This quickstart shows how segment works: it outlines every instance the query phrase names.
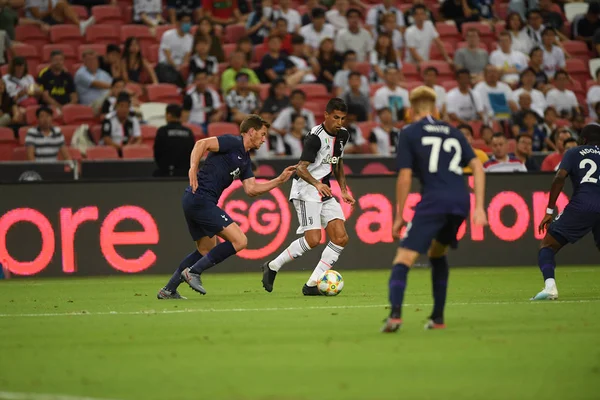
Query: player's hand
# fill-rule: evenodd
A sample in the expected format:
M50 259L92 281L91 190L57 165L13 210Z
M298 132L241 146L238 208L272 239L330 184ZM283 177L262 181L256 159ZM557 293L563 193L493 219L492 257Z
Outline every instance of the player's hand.
M482 226L488 225L487 216L485 211L482 207L481 209L476 209L474 212L473 218L473 222L475 225Z
M398 215L394 220L392 228L392 236L395 240L400 238L400 232L402 228L406 223L403 219L402 216Z
M342 198L344 202L353 206L355 205L356 201L349 193L345 192L342 193Z
M318 183L315 187L318 191L321 196L324 197L331 197L332 195L332 193L330 187L322 183Z
M292 165L294 166L289 166L286 168L284 170L280 175L279 177L281 181L281 183L287 182L296 171L297 165Z
M188 176L189 174L189 179L190 185L192 189L192 192L195 193L198 187L197 170L194 168L190 168L189 171Z
M545 214L544 218L543 219L540 224L538 229L540 234L541 234L548 229L548 227L551 222L553 218L553 215L551 214Z

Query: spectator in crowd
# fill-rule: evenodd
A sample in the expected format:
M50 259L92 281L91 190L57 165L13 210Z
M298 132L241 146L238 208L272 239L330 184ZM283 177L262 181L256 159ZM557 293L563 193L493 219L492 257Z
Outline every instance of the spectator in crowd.
M106 47L106 51L105 55L98 55L99 68L103 70L109 74L113 79L118 78L123 78L123 74L121 62L121 50L119 46L115 44L108 44Z
M122 77L126 84L130 82L139 83L144 83L148 82L154 84L158 84L158 79L152 65L142 54L138 40L134 37L130 37L125 40L121 61Z
M502 133L497 133L493 135L491 143L492 151L492 155L488 161L484 165L484 169L486 173L503 172L527 172L527 169L523 163L518 159L509 155L508 150L507 138Z
M274 21L274 12L272 6L272 0L254 0L254 11L249 16L246 25L246 34L251 40L253 44L257 45L263 43L268 38Z
M558 125L555 123L558 119L558 114L555 108L549 105L544 111L544 119L539 128L543 131L545 136L551 140L546 140L546 147L550 150L556 150L554 141L551 137L554 132L558 129Z
M287 55L281 51L281 40L279 36L273 35L269 37L268 46L269 51L262 59L259 69L264 75L264 80L268 83L278 78L286 79L286 82L291 86L299 83L303 76L303 72L296 71L292 76L292 70L295 66L289 59Z
M339 54L335 52L333 39L326 38L321 42L317 56L317 61L320 67L317 82L324 84L331 92L334 82L334 77L342 65L342 60Z
M446 98L447 111L450 121L464 125L468 125L468 121L483 120L483 112L484 110L482 102L477 94L472 90L470 85L471 79L470 72L464 68L457 71L456 76L458 87L449 91Z
M479 137L484 141L485 145L491 148L491 146L494 133L495 135L493 128L488 125L483 124L480 128Z
M213 24L218 24L223 26L236 24L245 22L247 18L241 11L238 5L238 0L224 0L222 1L206 1L202 3L204 11L204 16L210 19Z
M410 107L409 94L407 90L399 86L398 87L399 75L398 68L392 65L387 67L385 71L385 85L378 89L373 96L373 106L376 113L383 108L389 108L392 113L392 118L394 122L400 122L404 120L406 114Z
M531 9L527 14L527 20L528 24L525 29L526 33L530 39L532 47L542 47L542 34L545 29L542 16L538 9Z
M107 146L111 146L115 148L120 152L124 146L133 145L139 145L142 141L140 123L136 116L131 114L131 97L126 93L122 92L117 98L114 111L106 115L102 123L102 143Z
M18 107L14 101L9 95L6 90L5 80L0 79L0 126L6 127L14 124L16 125L25 123L25 114L21 113Z
M9 0L0 0L0 26L7 36L9 41L13 41L16 39L15 34L15 27L20 23L19 18L19 14L15 8L11 6ZM2 39L3 43L6 39ZM0 58L4 55L0 54Z
M293 75L299 72L300 82L303 83L311 83L316 82L317 78L314 74L319 72L319 67L318 63L314 57L309 57L309 53L303 36L296 34L294 34L292 38L292 52L289 57L289 59L294 66L290 72ZM295 83L291 84L295 86Z
M249 75L243 72L239 72L236 77L236 87L228 92L225 101L228 108L228 120L237 124L239 124L250 114L255 114L259 111L260 103L258 96L249 88Z
M590 50L592 49L593 39L594 35L600 28L600 20L599 16L600 12L600 3L594 1L589 3L588 10L584 16L578 21L576 30L577 34L575 40L581 41L585 42Z
M345 154L361 153L363 149L362 147L366 142L361 129L357 124L358 116L362 111L356 104L349 104L347 113L344 122L344 126L347 130L349 134L348 142L345 146L344 151Z
M74 77L75 85L80 104L87 105L99 109L104 98L111 87L112 79L110 75L105 71L99 68L98 63L98 57L96 51L89 49L83 52L82 56L83 60L83 65L77 71Z
M335 48L337 52L343 53L349 50L352 50L356 52L357 60L361 62L367 61L368 54L373 47L373 42L370 32L361 27L361 21L362 15L360 11L356 9L351 9L347 11L348 28L339 31L335 39Z
M292 50L292 35L288 31L288 23L286 19L282 17L275 19L275 25L267 38L265 38L264 42L268 47L269 38L273 36L278 36L281 40L281 51L287 54L290 54Z
M474 0L474 4L476 7L480 17L480 21L488 23L492 23L497 19L494 13L494 0Z
M300 33L304 38L311 51L311 54L316 54L323 40L327 38L332 39L335 37L335 29L333 25L326 23L325 12L322 8L313 8L311 13L312 15L312 22L309 24L304 26L300 29Z
M348 0L336 0L333 7L328 11L326 13L326 18L329 23L333 25L337 32L348 28L347 11L348 13L349 4Z
M600 124L600 118L597 117L600 115L600 102L596 102L598 103L595 103L595 112L596 118L594 122Z
M531 109L532 101L531 95L526 92L522 92L518 98L518 102L519 110L512 115L512 132L514 137L521 133L525 126L525 122L524 121L525 117L529 112L533 112L536 119L536 125L543 123L543 118L537 114L534 110ZM544 141L548 140L544 130L543 130L540 125L539 129L543 137L546 138Z
M369 59L371 67L371 77L370 81L376 83L384 81L384 71L388 65L395 65L397 69L402 70L402 65L399 56L394 48L390 35L385 33L378 35L374 49L370 52Z
M251 40L247 37L242 37L244 38L239 39L236 45L235 51L243 52L247 63L249 64L253 61L254 55L254 45L253 45Z
M478 21L480 17L478 8L471 0L444 0L440 8L440 13L446 21L453 21L456 25L459 31L460 31L464 22Z
M246 66L246 62L244 54L237 51L232 53L229 68L226 69L221 76L221 91L225 96L228 92L228 91L235 87L235 78L239 72L245 72L249 77L249 82L251 90L258 91L260 87L260 81L255 72Z
M305 2L305 8L307 11L303 14L301 18L302 22L302 26L305 26L309 24L313 21L312 12L315 8L321 8L321 6L319 2L319 0L308 0L306 1Z
M475 154L477 158L481 161L482 165L486 163L489 159L488 155L482 150L478 148L473 147L473 130L471 126L467 124L460 124L457 128L462 132ZM463 174L472 174L472 169L469 165L463 168Z
M7 92L18 106L23 108L38 104L38 99L42 93L38 86L36 85L33 77L29 74L26 60L22 57L14 57L11 61L9 66L8 73L2 77L6 87Z
M279 9L275 11L275 18L284 18L287 22L287 28L289 33L298 33L300 28L302 27L302 23L300 14L295 9L291 8L291 0L279 0Z
M283 143L285 151L285 155L293 157L299 159L302 153L303 147L304 138L308 132L308 129L305 117L302 115L295 115L292 123L291 128L283 137Z
M43 69L38 76L38 83L42 92L41 100L46 105L54 107L59 110L66 104L78 104L78 99L73 78L71 74L66 71L64 64L64 54L59 50L52 50L50 57L50 63L49 67Z
M542 35L543 65L543 70L550 79L554 78L556 71L563 69L566 67L565 55L563 51L559 46L555 45L556 37L554 30L550 28L545 28Z
M521 73L520 78L521 87L513 92L513 99L518 105L520 96L524 93L529 94L531 101L531 109L539 115L539 118L542 118L546 107L546 99L543 93L535 88L536 79L535 70L528 68Z
M186 14L179 14L176 28L164 32L161 41L159 49L159 63L156 68L156 74L159 81L163 83L168 83L175 84L180 87L185 87L185 82L181 73L182 69L188 64L191 55L193 44L193 38L190 33L191 27L191 17Z
M162 0L133 0L133 21L138 24L142 24L149 27L154 35L156 34L156 27L165 23L165 22L162 16L163 9Z
M429 53L432 42L437 46L445 61L451 64L452 62L445 49L442 42L439 38L439 35L432 22L427 20L427 8L423 5L417 5L413 7L415 24L406 30L405 36L406 48L406 52L405 61L409 63L414 63L418 65L422 62L429 60L430 55Z
M464 47L457 50L454 55L454 65L457 70L464 69L468 70L475 82L481 81L483 78L483 71L489 60L488 52L484 49L480 48L480 38L478 28L468 28L466 34L467 47Z
M600 100L600 67L595 72L596 81L594 85L590 87L587 93L586 100L588 107L588 111L590 118L597 119L598 117L596 111L596 107Z
M552 153L545 157L542 163L541 167L541 171L549 172L550 171L556 171L559 165L566 150L565 146L567 140L572 138L571 134L567 128L559 128L553 132L551 139L553 140L556 151ZM574 145L577 145L576 140Z
M104 100L101 107L100 113L103 119L106 114L107 114L115 110L117 98L121 93L126 93L126 87L125 82L121 79L117 78L112 81L111 88L108 95Z
M546 96L547 104L550 106L554 107L561 117L561 118L570 119L577 113L583 113L579 106L576 96L573 91L566 89L567 84L570 82L567 72L563 70L560 70L556 72L554 83L555 88L549 91Z
M219 62L220 63L225 61L225 57L223 48L220 36L216 34L213 24L209 18L201 18L198 24L198 28L196 32L195 37L207 37L211 41L211 45L209 51L209 55L216 57Z
M154 157L157 168L153 175L158 177L173 176L183 177L188 176L190 156L195 144L195 139L192 131L181 124L182 109L180 105L174 104L169 104L166 108L166 120L167 124L159 128L157 131L154 143Z
M45 106L40 106L36 112L38 122L37 126L28 129L25 139L26 153L28 161L45 162L52 162L57 160L57 156L59 151L64 160L71 160L69 152L65 143L65 139L59 127L53 126L53 111L49 108Z
M438 113L437 118L441 119L445 119L446 113L446 93L445 89L441 86L437 84L437 80L439 76L439 70L435 67L431 66L426 68L423 72L423 77L424 85L430 87L435 91L436 95L436 106Z
M531 50L530 55L530 59L529 66L531 70L535 73L535 83L534 87L538 90L545 94L549 90L551 89L551 85L549 85L549 81L548 77L544 71L543 63L544 51L540 47L536 47Z
M515 12L508 13L506 20L506 31L510 33L511 37L511 46L512 50L521 52L525 54L529 54L533 46L533 42L527 32L527 29L525 28L525 24L519 13Z
M412 2L413 6L411 8L404 12L405 27L407 28L415 24L414 18L415 6L425 5L424 0L413 0ZM426 20L433 22L434 24L435 20L430 10L426 8L425 10L426 14Z
M337 71L334 77L333 82L334 93L336 97L340 97L344 91L348 86L349 77L350 73L357 71L357 57L355 51L349 50L344 53L342 70ZM370 93L368 78L361 74L361 92L367 95Z
M210 42L208 38L204 37L197 37L194 39L193 52L189 64L189 78L188 83L192 83L196 72L203 69L207 74L209 78L209 84L216 85L218 81L219 64L217 59L213 56L209 55Z
M374 35L375 41L380 34L386 34L390 36L392 41L392 45L399 55L401 55L404 48L404 44L403 33L398 29L396 24L397 20L396 15L392 13L382 15L382 19L383 31Z
M522 52L511 50L511 36L509 32L504 31L499 33L499 48L490 54L490 63L498 68L502 77L502 81L509 84L516 84L519 80L519 74L528 67L528 59Z
M75 11L66 0L26 0L25 7L25 14L26 18L40 21L45 24L50 25L66 24L70 23L79 26L81 35L84 36L87 28L95 23L95 19L93 16L84 21L80 21L79 17Z
M391 35L391 31L384 28L384 16L391 13L395 19L394 28L403 31L405 25L403 13L395 5L395 0L383 0L381 4L378 4L370 8L366 18L366 23L367 27L373 35L380 34L385 32Z
M192 15L194 20L199 20L202 15L202 4L201 0L167 0L166 4L167 8L168 18L169 24L176 25L177 21L177 13L179 12L187 14Z
M221 110L221 102L218 93L212 89L208 87L208 74L204 71L199 69L194 78L194 86L188 90L184 97L182 117L182 122L193 124L201 127L206 134L207 132L207 126L209 122L217 122L223 120L223 114Z
M519 160L523 164L524 164L528 172L539 171L539 166L535 160L532 156L533 149L533 145L532 136L525 134L521 134L516 137L516 141L515 158Z
M290 105L289 101L289 97L287 95L287 91L288 87L284 79L277 79L271 83L269 90L269 94L267 98L264 102L261 109L261 114L266 113L270 114L270 119L276 118L282 110Z
M370 101L369 96L362 91L361 88L363 83L362 80L363 76L359 72L353 71L348 76L348 87L341 97L348 106L356 108L355 114L359 122L367 121L369 119Z
M525 110L523 117L523 125L520 133L529 136L532 140L533 151L543 151L545 146L546 137L542 130L538 128L538 122L536 113L530 110Z
M539 10L542 17L543 22L544 26L553 29L560 35L559 33L563 26L563 18L561 14L554 9L555 5L552 0L539 0ZM560 7L555 8L560 10Z
M513 100L513 96L511 88L505 82L499 82L499 72L496 67L490 64L484 69L484 80L475 86L474 91L482 102L484 110L484 116L491 120L493 119L504 120L508 119L511 112L516 112L518 108L516 104Z
M306 95L301 89L294 89L290 95L290 106L282 110L271 126L272 130L278 134L283 135L290 130L295 115L303 115L305 118L310 129L316 125L314 113L304 107L306 100Z
M389 107L384 107L378 110L378 117L381 125L375 127L370 133L369 138L369 144L371 153L383 156L390 156L396 153L396 147L400 130L394 126L393 115Z
M585 118L582 114L576 114L572 119L571 123L569 127L569 130L572 136L576 140L580 138L581 134L581 132L585 126L586 125Z

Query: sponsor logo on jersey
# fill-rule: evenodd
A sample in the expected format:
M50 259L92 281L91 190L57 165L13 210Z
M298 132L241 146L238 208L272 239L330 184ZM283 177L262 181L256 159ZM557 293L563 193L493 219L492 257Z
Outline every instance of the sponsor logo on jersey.
M323 158L322 164L338 164L341 157L332 156L328 154L324 159Z
M239 167L234 170L235 171L230 172L230 174L233 178L234 180L239 178L241 172Z

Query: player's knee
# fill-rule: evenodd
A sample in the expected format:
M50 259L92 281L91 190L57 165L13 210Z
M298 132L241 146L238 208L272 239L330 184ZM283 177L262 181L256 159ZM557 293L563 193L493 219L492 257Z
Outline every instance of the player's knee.
M347 244L349 240L349 238L348 236L345 232L341 235L339 235L334 238L332 238L332 242L337 245L341 247L345 247Z
M310 231L305 234L305 240L307 241L308 245L311 249L316 247L320 244L321 238L321 232L319 231Z

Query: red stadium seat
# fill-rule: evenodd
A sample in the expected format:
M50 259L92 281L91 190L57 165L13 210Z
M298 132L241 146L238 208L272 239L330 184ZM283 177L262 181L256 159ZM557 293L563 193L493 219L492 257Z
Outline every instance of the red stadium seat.
M581 59L575 58L570 59L566 60L566 70L569 74L572 79L579 82L582 86L589 76L588 68L587 64L587 60L585 61Z
M383 85L384 87L384 83L371 83L369 86L370 91L369 96L369 97L373 97L376 91L380 89Z
M439 74L438 78L440 81L454 79L454 73L451 68L449 64L444 61L428 61L421 63L421 70L424 70L429 67L435 67Z
M448 79L443 81L442 81L440 85L448 92L458 86L458 84L456 80Z
M86 31L86 41L91 44L100 44L104 45L111 44L117 44L117 45L121 43L120 34L119 30L113 25L107 24L102 24L98 25L93 25L89 27Z
M183 124L193 132L194 137L196 141L206 137L204 136L206 136L202 128L196 125L192 124Z
M15 138L13 130L9 128L4 127L0 127L0 161L8 161L12 160L13 154L14 149L18 146L18 142Z
M388 169L385 165L379 162L371 162L364 167L361 172L362 175L390 175L394 173Z
M26 116L26 123L29 125L37 125L38 124L36 113L39 107L38 105L33 105L26 108L25 118ZM56 125L62 124L62 116L58 113L57 109L53 108L53 120Z
M369 78L371 71L371 66L369 62L358 62L356 65L355 71L360 73L360 74Z
M102 44L83 44L78 47L78 56L77 60L81 62L83 61L83 57L82 59L83 53L87 50L93 50L99 55L105 56L106 52L106 45Z
M144 89L141 85L134 82L130 82L128 83L127 83L125 88L133 97L137 97L139 99L143 98L144 94Z
M32 45L26 44L20 44L12 47L15 56L19 56L25 58L28 63L29 70L34 72L35 68L32 68L41 62L41 58L40 60L38 49Z
M175 103L182 104L182 96L178 87L174 85L170 84L153 84L146 87L148 98L150 102L169 103Z
M27 133L27 131L32 127L30 126L22 126L24 127L20 127L18 131L18 141L19 145L23 146L25 144L25 140Z
M483 126L483 122L481 121L469 121L469 127L470 125L473 131L473 137L475 138L479 138L480 134L481 127Z
M254 52L253 57L253 61L260 63L261 62L263 57L268 53L268 49L267 45L263 43L264 44L259 44L253 47Z
M77 61L77 55L75 49L71 45L63 44L49 44L43 46L42 55L42 61L46 63L50 62L50 56L53 50L59 50L63 52L65 57L65 64L71 65Z
M156 37L155 37L157 42L160 43L161 40L164 33L169 30L177 28L173 25L160 25L156 27Z
M75 5L71 5L72 10L76 13L80 20L85 20L89 18L88 10L85 6Z
M481 22L467 22L462 24L462 36L466 38L466 32L472 28L476 28L479 32L480 37L482 42L487 43L494 41L495 35L492 29L488 24Z
M153 151L152 147L145 145L134 145L130 146L124 146L122 150L124 159L152 159L154 155L153 156Z
M62 125L61 127L60 125L61 132L62 132L65 139L65 145L70 146L72 138L75 132L79 127L79 125Z
M450 43L455 43L457 42L462 38L456 26L452 24L448 24L444 22L439 22L435 24L435 26L437 31L442 41Z
M72 125L85 124L92 125L98 122L95 116L94 111L91 107L83 105L70 104L66 105L62 108L63 115L63 119L66 125Z
M145 145L149 145L150 146L154 144L155 139L158 128L154 126L148 125L142 125L141 128L142 143Z
M67 149L72 160L79 161L83 158L80 151L78 149L70 147L67 147ZM61 153L59 152L58 156L58 160L64 160Z
M149 28L143 25L123 25L120 30L121 40L123 43L130 37L135 37L138 41L138 42L142 47L151 45L156 44L156 38L152 34L149 29Z
M92 14L95 18L97 24L102 24L119 25L123 24L124 20L121 8L117 6L107 5L101 5L92 7Z
M563 42L562 43L565 51L569 53L573 58L584 58L589 59L590 53L587 46L585 42L572 40L568 40Z
M114 147L110 146L98 146L87 149L86 155L88 160L103 160L120 159L117 151Z
M81 33L79 26L73 25L62 24L58 25L51 26L50 31L50 38L52 43L55 43L69 45L75 48L85 42L85 40Z
M35 25L17 25L15 28L15 37L18 42L33 46L39 50L46 44L50 43L50 40L48 34Z
M220 136L226 134L239 134L239 128L237 124L225 122L217 122L208 124L208 137Z
M331 95L323 84L317 83L301 83L296 86L296 90L297 89L303 90L309 100L317 98L326 98L329 100L331 97Z
M236 43L242 38L246 35L246 27L243 25L228 25L225 29L224 38L223 43Z
M147 58L149 62L154 64L158 63L159 57L159 51L160 45L156 44L154 44L142 48L142 54Z
M477 149L479 149L487 153L491 153L491 148L488 147L483 139L474 139L472 143L473 147Z
M227 43L222 46L223 48L225 59L228 62L230 59L231 55L235 50L237 46L237 43Z
M402 72L406 80L420 79L420 76L417 68L415 64L408 63L404 63L402 67Z
M255 174L256 176L268 178L274 177L278 175L273 167L269 165L261 164L263 165L259 165Z
M430 48L430 59L433 60L440 60L445 61L442 54L439 50L437 46L438 45L432 44ZM454 54L454 46L451 44L447 42L442 42L444 48L449 57L452 59Z
M15 161L26 161L27 159L26 148L24 147L17 147L13 149L12 160Z
M379 123L374 121L365 121L367 122L363 122L357 123L357 125L360 129L362 132L363 136L367 141L369 138L370 134L373 129L379 125Z
M466 41L462 41L457 44L457 49L466 48L468 45ZM481 43L480 41L479 48L487 51L488 51L488 47L485 43Z

